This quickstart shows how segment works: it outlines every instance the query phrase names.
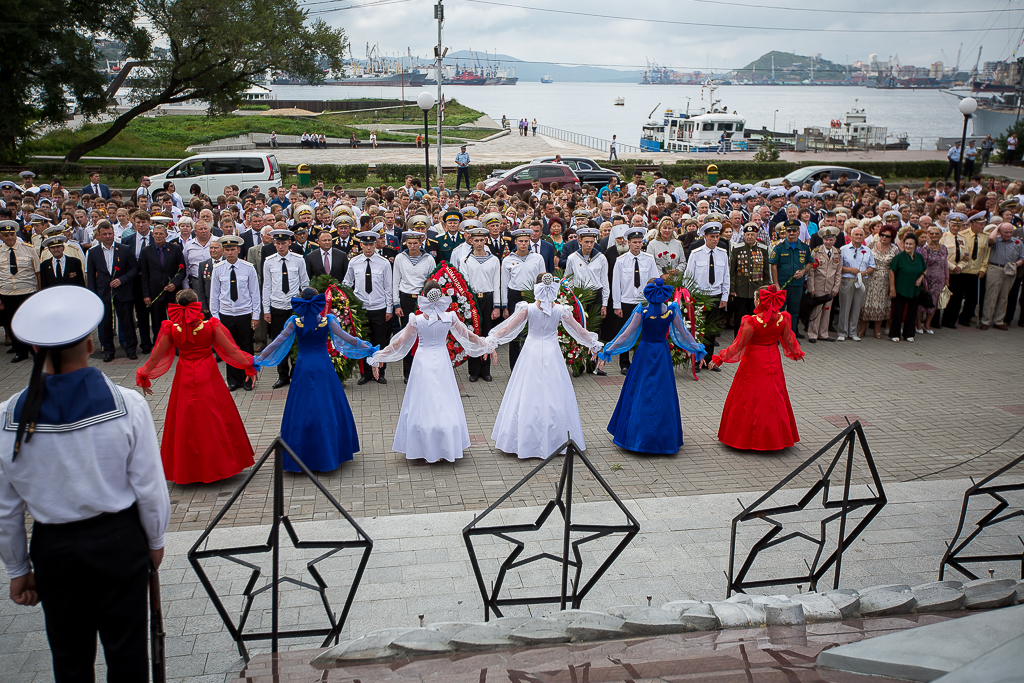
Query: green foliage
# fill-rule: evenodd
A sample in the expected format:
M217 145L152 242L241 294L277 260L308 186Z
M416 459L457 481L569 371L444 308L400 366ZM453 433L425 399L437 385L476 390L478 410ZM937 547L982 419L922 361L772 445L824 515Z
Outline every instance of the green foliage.
M663 176L677 183L683 178L689 178L691 182L706 182L708 165L717 164L719 179L728 179L732 181L755 183L769 178L785 176L803 166L841 166L863 171L887 179L909 179L942 176L945 172L947 163L943 160L895 161L832 161L825 159L817 159L795 162L781 160L772 162L739 160L721 161L712 159L704 160L693 160L687 159L671 164L660 164L659 169Z
M368 318L362 304L352 289L343 286L327 274L324 274L310 279L310 286L320 293L325 293L332 285L345 294L344 300L340 297L334 297L331 303L331 312L337 317L343 329L347 332L361 339L365 339L369 329ZM341 382L344 381L357 371L359 361L353 360L340 355L330 357Z
M311 177L313 181L323 180L325 184L331 184L343 182L362 184L366 182L369 168L368 164L350 164L346 165L324 164L310 164Z
M753 161L762 163L779 161L780 157L780 153L777 141L771 136L767 136L763 141L758 150L753 157Z
M617 170L622 177L631 180L637 166L647 166L654 165L653 159L640 159L630 158L623 160L617 164L603 164L607 168Z
M995 150L998 152L1000 160L1006 158L1006 142L1011 132L1017 136L1018 142L1016 153L1018 156L1020 153L1020 140L1024 139L1024 118L1016 121L1012 126L1008 127L1004 133L995 138Z
M106 75L94 66L101 58L94 36L99 33L125 44L126 57L140 57L150 52L151 36L138 22L138 4L113 0L7 0L4 4L3 49L0 56L0 161L10 163L23 160L23 142L29 138L33 127L39 123L59 124L65 119L69 104L84 114L97 114L105 108Z
M403 119L401 107L358 112L342 112L325 115L324 118L335 119L337 124L366 123L423 123L423 111L413 103L405 106L405 118ZM456 99L446 100L444 117L442 123L443 127L457 126L474 122L484 113L461 104ZM437 104L428 113L428 121L432 131L436 131L436 122Z
M249 111L269 111L271 106L264 104L243 104L238 107L238 110Z

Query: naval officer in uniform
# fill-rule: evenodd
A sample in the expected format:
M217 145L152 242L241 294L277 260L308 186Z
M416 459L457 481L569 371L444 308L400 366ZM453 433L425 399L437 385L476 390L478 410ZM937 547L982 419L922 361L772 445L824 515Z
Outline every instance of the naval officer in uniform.
M90 289L74 286L55 286L34 295L12 318L13 332L33 349L34 365L29 386L0 406L0 555L10 579L10 598L18 605L42 604L56 681L93 681L97 633L103 646L109 681L145 683L149 680L147 641L149 567L160 567L170 511L168 493L150 407L140 394L114 384L88 361L94 349L92 335L104 314L104 304ZM29 550L24 516L27 509L34 521Z
M699 290L711 297L719 297L717 306L704 308L706 327L713 328L718 327L725 319L725 310L730 294L730 274L729 253L718 247L721 225L718 221L710 221L703 226L704 245L692 250L686 264L685 274L694 280ZM707 355L713 355L716 335L705 335L703 341ZM719 367L709 367L713 371L720 371Z

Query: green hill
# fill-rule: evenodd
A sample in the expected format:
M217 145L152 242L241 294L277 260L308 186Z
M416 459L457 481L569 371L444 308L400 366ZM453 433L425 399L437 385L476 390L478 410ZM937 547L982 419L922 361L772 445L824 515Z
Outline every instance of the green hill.
M847 72L846 67L821 58L820 55L808 56L785 52L771 51L733 73L733 78L741 80L764 81L771 80L774 66L774 78L776 82L831 81L845 80Z

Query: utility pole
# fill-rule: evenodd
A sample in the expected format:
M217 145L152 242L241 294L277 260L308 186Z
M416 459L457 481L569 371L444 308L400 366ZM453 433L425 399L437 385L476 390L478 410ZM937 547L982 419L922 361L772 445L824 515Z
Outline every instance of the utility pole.
M437 94L436 138L437 142L436 167L436 178L438 182L443 178L442 153L442 108L443 58L446 51L442 49L442 29L444 18L443 0L439 0L435 6L435 18L438 23L438 41L436 49L437 66L436 71L438 93ZM429 190L429 178L427 178L427 189ZM430 141L425 141L428 147Z

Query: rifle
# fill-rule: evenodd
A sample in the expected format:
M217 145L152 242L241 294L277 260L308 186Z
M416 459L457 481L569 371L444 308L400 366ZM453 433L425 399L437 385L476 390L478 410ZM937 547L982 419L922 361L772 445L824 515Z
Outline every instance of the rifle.
M166 632L164 628L160 592L160 586L158 570L151 565L150 570L150 631L152 674L152 683L166 683L166 663L165 642Z

